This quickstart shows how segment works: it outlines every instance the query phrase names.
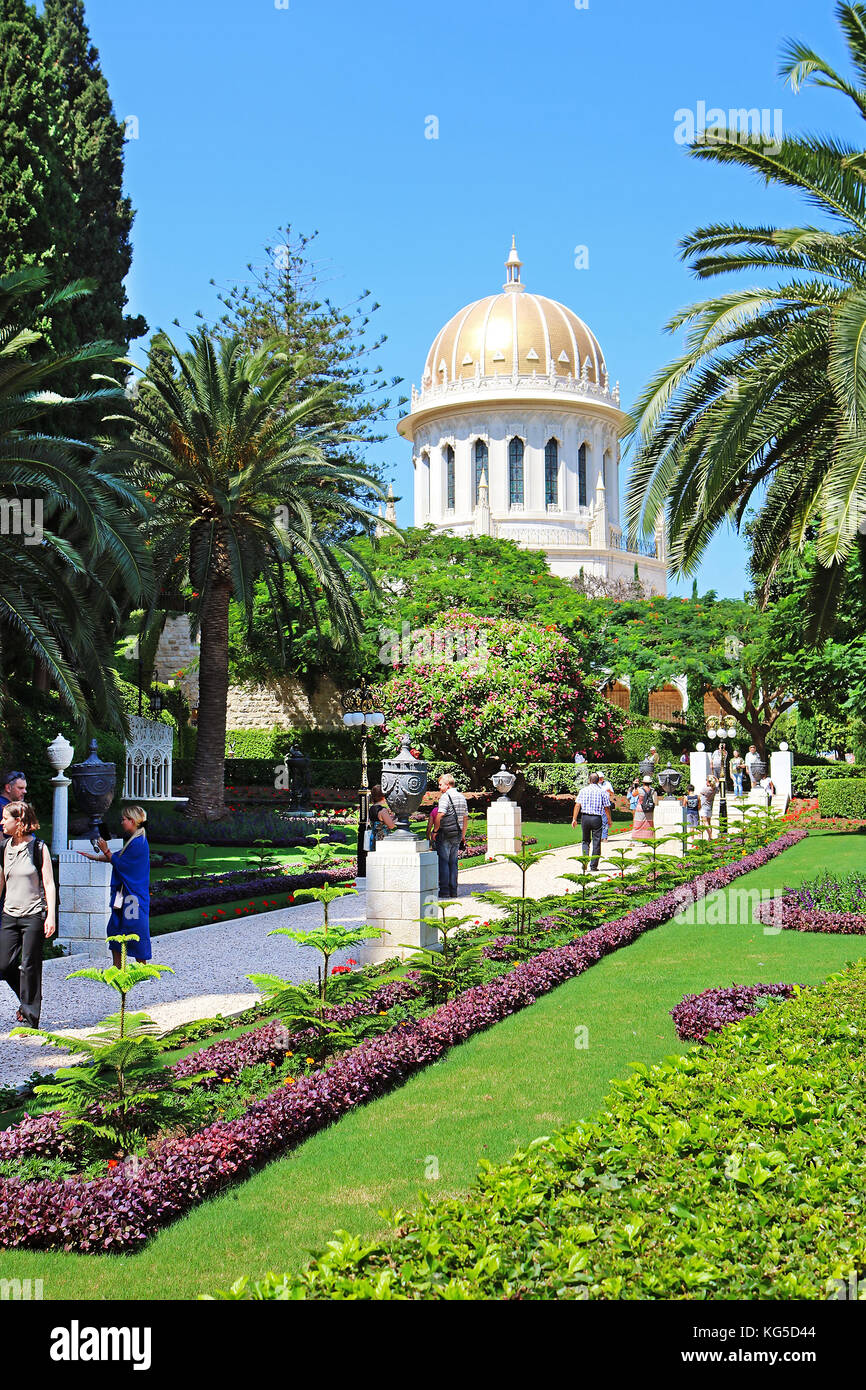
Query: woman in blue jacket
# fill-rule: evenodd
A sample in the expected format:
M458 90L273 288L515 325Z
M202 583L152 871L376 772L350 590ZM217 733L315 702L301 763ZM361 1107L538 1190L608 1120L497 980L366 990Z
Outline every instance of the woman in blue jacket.
M112 852L104 838L97 841L101 853L97 855L82 854L93 860L112 863L110 887L111 912L107 932L109 938L120 935L138 935L138 941L128 943L127 956L143 962L151 959L152 955L149 924L149 888L150 868L149 847L145 832L146 812L140 805L124 806L121 815L121 829L125 842L121 849ZM116 967L121 965L121 950L108 941Z

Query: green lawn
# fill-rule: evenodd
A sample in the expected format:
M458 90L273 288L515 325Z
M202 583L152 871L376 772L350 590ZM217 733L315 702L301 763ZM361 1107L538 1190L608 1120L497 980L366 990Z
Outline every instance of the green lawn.
M863 939L784 932L767 936L760 925L732 923L735 892L797 883L820 868L842 871L863 865L863 837L819 834L808 839L705 903L710 925L671 922L651 932L505 1022L470 1040L396 1091L351 1114L234 1189L204 1205L156 1236L140 1254L124 1257L10 1251L0 1256L0 1278L42 1277L46 1299L184 1298L230 1284L238 1275L295 1269L339 1227L363 1234L382 1229L378 1211L384 1206L414 1204L421 1188L441 1194L466 1190L480 1157L504 1161L520 1144L599 1109L613 1077L624 1075L632 1061L654 1062L685 1047L676 1038L669 1012L685 993L738 982L794 980L812 983L866 953ZM588 1029L588 1049L575 1048L575 1028Z

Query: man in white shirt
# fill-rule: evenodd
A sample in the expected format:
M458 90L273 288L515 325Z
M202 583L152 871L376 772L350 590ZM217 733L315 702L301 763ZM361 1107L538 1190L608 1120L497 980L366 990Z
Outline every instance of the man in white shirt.
M613 785L603 771L599 770L599 780L598 784L607 795L609 800L609 808L606 815L602 818L602 841L607 840L609 832L611 828L612 816L612 809L615 804L615 793Z
M465 839L468 822L468 805L463 794L456 789L454 776L444 773L439 779L440 800L437 807L434 831L436 848L439 861L439 899L453 899L458 897L457 874L459 851Z

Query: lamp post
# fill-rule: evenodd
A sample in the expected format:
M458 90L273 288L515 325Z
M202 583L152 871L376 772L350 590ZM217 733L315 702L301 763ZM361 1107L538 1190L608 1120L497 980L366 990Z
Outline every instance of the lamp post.
M719 814L720 823L727 820L727 740L735 736L737 725L736 720L731 716L711 716L707 717L707 737L712 740L719 739L719 750L721 765Z
M370 729L385 724L385 715L380 709L382 695L381 688L365 684L347 692L341 702L344 710L343 721L346 727L361 729L361 782L359 790L359 818L357 840L357 877L366 877L366 848L364 843L369 807L369 787L367 773L367 740Z

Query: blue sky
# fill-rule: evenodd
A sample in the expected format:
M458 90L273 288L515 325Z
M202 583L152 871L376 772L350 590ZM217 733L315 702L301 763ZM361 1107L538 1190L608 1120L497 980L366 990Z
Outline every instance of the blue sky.
M382 306L374 321L389 338L379 355L385 375L418 382L429 344L440 326L464 303L499 289L512 231L517 234L527 287L568 303L595 330L627 404L678 345L661 330L673 311L702 294L678 260L677 243L697 224L726 220L799 224L813 217L794 195L768 189L747 174L690 160L673 136L678 108L781 108L785 130L833 131L863 141L842 97L811 90L796 96L776 76L782 39L801 37L836 64L844 64L844 46L828 0L727 0L719 5L640 0L535 0L441 0L425 5L395 0L198 0L148 0L147 5L87 0L87 15L119 117L137 117L138 137L127 144L127 187L137 211L129 291L132 307L156 326L194 328L196 309L214 315L216 290L244 277L247 262L261 263L280 223L318 233L323 289L337 302L349 303L366 287ZM743 544L729 533L712 543L698 577L701 588L739 596L745 585ZM388 464L402 502L398 518L411 522L411 460L394 427L376 456ZM575 247L588 247L589 269L575 269ZM438 117L439 139L425 139L427 117Z

